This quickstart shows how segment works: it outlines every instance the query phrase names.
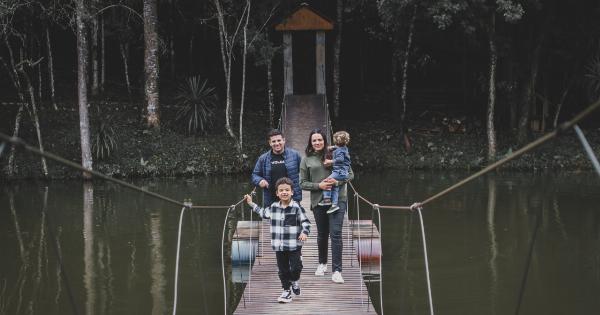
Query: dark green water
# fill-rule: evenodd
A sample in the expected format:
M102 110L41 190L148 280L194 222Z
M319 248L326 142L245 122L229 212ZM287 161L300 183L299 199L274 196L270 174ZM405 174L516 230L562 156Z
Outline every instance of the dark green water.
M516 307L531 237L538 217L540 222L522 302L520 314L598 314L600 307L600 178L590 173L560 175L548 174L518 174L508 173L480 179L430 204L423 212L427 237L434 306L437 314L514 314ZM98 182L86 187L79 181L49 182L21 181L0 187L0 314L70 314L72 309L66 284L62 279L51 235L56 237L75 304L80 314L163 314L172 312L179 207L106 183ZM223 314L224 305L221 265L221 239L225 210L207 209L186 212L183 227L179 277L178 314ZM428 307L422 246L418 216L398 210L382 210L383 262L383 301L385 314L428 314ZM363 196L377 203L406 205L435 193L467 175L457 174L384 172L358 175L354 183ZM239 200L250 188L246 177L222 177L218 178L145 180L135 183L178 200L191 197L196 204L227 205ZM242 288L228 276L228 309L237 304ZM379 282L369 285L374 304L380 301ZM372 211L363 204L360 217L369 219ZM306 272L312 272L315 266L305 266ZM352 209L351 218L356 216L356 209Z

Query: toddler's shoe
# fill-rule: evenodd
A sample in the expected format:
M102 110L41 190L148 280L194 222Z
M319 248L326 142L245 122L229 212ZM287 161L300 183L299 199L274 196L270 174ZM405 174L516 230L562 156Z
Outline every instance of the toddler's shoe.
M338 205L333 204L326 212L328 214L334 213L335 212L339 210L340 209Z
M325 198L317 204L320 206L327 206L332 204L330 198Z

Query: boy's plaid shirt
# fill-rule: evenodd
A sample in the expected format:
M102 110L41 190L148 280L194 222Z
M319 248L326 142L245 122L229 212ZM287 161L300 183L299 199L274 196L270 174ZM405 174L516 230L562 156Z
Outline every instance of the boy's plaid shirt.
M252 210L265 219L270 219L271 244L274 251L293 251L302 247L302 242L298 240L300 233L305 233L308 237L311 224L307 217L304 209L294 200L285 208L282 207L279 201L275 202L269 207L261 208L256 204L252 204Z

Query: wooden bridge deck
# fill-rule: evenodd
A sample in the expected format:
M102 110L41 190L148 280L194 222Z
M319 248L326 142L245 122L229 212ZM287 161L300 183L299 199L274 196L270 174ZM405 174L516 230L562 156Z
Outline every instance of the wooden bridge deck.
M304 191L302 205L307 210L307 214L312 223L311 234L302 249L304 268L300 277L301 296L294 296L292 303L278 303L277 299L282 291L278 277L276 259L270 245L269 222L265 220L262 224L262 234L260 238L260 244L263 256L256 258L251 274L250 282L247 286L234 314L366 314L375 312L368 295L367 289L361 276L358 260L352 242L352 233L347 233L352 230L348 225L348 220L345 220L343 231L344 248L343 253L343 270L344 284L333 283L331 279L331 254L329 250L328 269L324 276L316 276L314 272L318 264L318 254L316 238L317 230L313 214L309 209L309 193Z

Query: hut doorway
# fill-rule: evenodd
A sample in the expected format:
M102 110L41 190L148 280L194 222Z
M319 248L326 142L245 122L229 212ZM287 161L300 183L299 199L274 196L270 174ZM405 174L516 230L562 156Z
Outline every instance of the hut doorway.
M315 31L297 31L292 35L293 47L293 67L294 79L293 86L294 94L316 94L316 76L315 35Z

